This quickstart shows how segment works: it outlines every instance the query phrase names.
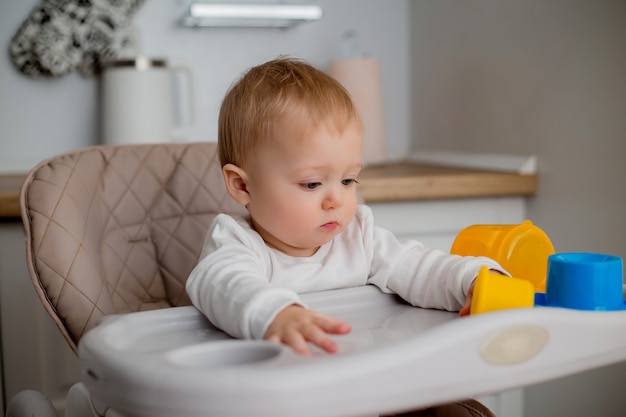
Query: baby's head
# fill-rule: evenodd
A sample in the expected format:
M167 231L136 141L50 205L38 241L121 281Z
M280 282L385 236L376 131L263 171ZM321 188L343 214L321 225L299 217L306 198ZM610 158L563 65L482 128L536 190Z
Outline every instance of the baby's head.
M252 225L268 245L292 256L308 256L345 229L352 220L356 210L356 178L361 168L361 146L362 128L358 112L346 90L332 77L300 60L280 58L250 69L228 92L222 104L219 119L218 148L228 191L238 202L248 208Z
M303 130L310 130L323 123L329 123L340 132L349 122L360 122L359 115L347 91L332 77L301 60L289 58L279 58L249 69L230 89L222 102L219 117L218 135L219 141L219 155L222 166L229 163L242 167L247 156L253 152L257 146L262 146L269 141L276 140L275 133L282 128L282 123L287 119L297 119Z

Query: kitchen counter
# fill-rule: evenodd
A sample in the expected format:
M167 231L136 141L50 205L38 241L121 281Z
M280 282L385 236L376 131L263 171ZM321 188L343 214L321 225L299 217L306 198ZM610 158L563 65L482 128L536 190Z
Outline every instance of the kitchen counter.
M24 181L26 175L0 175L0 218L14 218L20 216L20 207L19 198L20 188Z
M537 186L537 176L500 171L472 169L404 162L395 163L368 167L361 172L358 179L360 192L366 202L381 202L415 200L452 199L456 198L533 195Z
M537 185L537 175L524 175L508 172L460 168L404 162L397 162L388 164L367 167L360 173L358 187L365 202L381 202L467 198L474 197L517 196L534 195ZM20 217L19 200L19 192L26 175L0 175L0 218L8 219Z

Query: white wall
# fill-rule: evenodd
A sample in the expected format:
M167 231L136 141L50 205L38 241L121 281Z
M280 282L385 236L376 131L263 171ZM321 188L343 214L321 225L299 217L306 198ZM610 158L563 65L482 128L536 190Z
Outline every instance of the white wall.
M411 1L412 16L411 31L412 132L416 146L474 151L537 154L539 162L539 192L529 200L528 213L530 218L547 232L559 252L572 251L604 252L626 257L626 162L626 3L622 0L469 0ZM622 394L626 381L626 363L556 382L538 385L526 390L526 415L530 417L557 416L626 416L626 397Z
M443 0L438 2L418 1L412 3L412 131L416 144L428 147L530 154L535 152L539 158L539 192L529 203L530 216L546 229L559 251L583 250L612 252L626 257L626 218L623 214L626 201L626 166L623 162L626 149L626 2L619 0L588 1L584 0L477 0L462 2Z
M178 22L192 0L147 0L133 20L140 33L142 52L148 56L165 58L174 63L182 63L192 68L194 74L195 99L198 118L197 129L186 140L215 140L217 131L216 122L220 102L230 83L249 67L280 55L290 55L305 58L325 70L330 61L340 55L340 37L348 29L357 31L364 51L380 60L387 117L387 136L390 149L406 150L410 145L408 110L409 96L409 23L409 0L388 2L377 0L321 0L311 2L323 6L324 16L319 22L307 23L287 30L269 29L193 29L179 26ZM75 148L98 143L98 78L85 79L75 72L57 79L34 80L23 76L15 70L6 53L0 55L0 168L15 165L29 165L54 154ZM0 44L5 49L16 31L38 1L0 1Z
M23 76L15 70L9 59L8 48L11 40L38 0L16 1L2 0L0 4L0 47L2 51L0 55L0 169L16 165L31 164L53 154L89 144L95 143L96 127L96 81L81 78L75 73L59 79L34 80Z

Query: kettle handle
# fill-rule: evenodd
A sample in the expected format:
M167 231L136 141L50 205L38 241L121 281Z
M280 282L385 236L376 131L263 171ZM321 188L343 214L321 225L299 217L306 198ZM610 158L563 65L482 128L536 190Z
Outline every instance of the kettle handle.
M180 138L191 133L195 127L195 123L196 117L195 112L194 87L193 89L194 82L191 69L184 65L176 64L170 66L170 70L172 79L172 90L173 109L179 109L173 120L178 120L180 124L172 127L172 135L177 138ZM180 87L180 83L174 82L176 73L183 74L187 80L186 86L187 100L183 100L185 95Z

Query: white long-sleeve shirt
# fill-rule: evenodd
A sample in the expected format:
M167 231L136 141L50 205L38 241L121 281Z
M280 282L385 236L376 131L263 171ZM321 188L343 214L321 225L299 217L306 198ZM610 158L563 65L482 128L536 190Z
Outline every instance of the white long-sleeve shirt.
M194 305L215 325L233 337L261 339L277 314L289 304L303 304L297 294L372 284L387 293L396 293L414 306L455 311L462 307L469 287L483 265L504 272L497 262L484 257L463 257L427 248L417 241L399 242L390 231L375 226L371 210L366 206L359 206L355 218L346 230L309 257L292 257L266 245L262 238L251 226L248 219L219 214L214 220L207 235L199 262L187 280L186 289Z

